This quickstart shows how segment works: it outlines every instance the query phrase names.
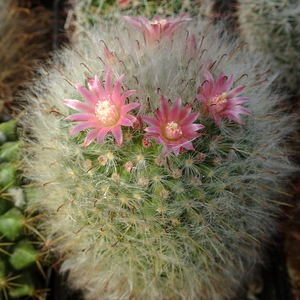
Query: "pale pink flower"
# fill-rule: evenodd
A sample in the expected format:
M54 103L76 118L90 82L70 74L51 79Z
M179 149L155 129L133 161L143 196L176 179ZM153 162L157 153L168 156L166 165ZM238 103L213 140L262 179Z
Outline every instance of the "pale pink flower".
M144 34L145 40L149 43L153 43L154 41L158 41L165 37L170 37L182 23L193 20L189 18L185 18L186 14L182 14L182 15L175 19L169 17L165 19L161 18L161 16L155 16L152 21L143 16L136 18L125 16L124 17L129 23L138 29Z
M216 126L220 124L222 118L227 117L230 123L233 120L240 124L241 124L241 118L240 114L251 114L251 112L245 108L241 106L242 103L251 99L242 97L235 97L239 94L242 93L246 86L240 86L230 90L233 84L233 74L228 78L222 74L220 74L215 83L210 71L207 71L204 77L205 81L199 90L200 94L196 97L202 101L203 108L214 118Z
M63 102L68 106L82 112L71 115L66 118L75 122L80 122L80 124L76 125L71 132L70 136L88 128L95 128L88 132L83 146L88 146L95 138L99 144L107 134L111 132L115 138L118 145L122 145L123 137L121 126L132 126L136 119L137 118L127 113L131 110L141 105L136 103L125 104L126 98L137 91L135 90L130 90L121 94L122 80L124 76L119 77L114 87L112 86L111 69L108 67L106 74L105 86L102 85L97 75L95 75L95 79L88 79L88 89L76 83L76 87L79 92L86 101L84 102L72 99L67 99Z
M117 0L117 4L120 8L124 9L128 8L131 4L131 0Z
M168 154L173 151L177 157L183 147L184 148L190 150L195 150L191 141L200 135L197 131L204 128L204 126L200 124L192 124L197 118L200 112L190 113L193 106L189 105L182 108L181 105L181 98L177 99L172 108L170 107L166 98L162 95L161 100L161 110L156 110L156 117L143 117L143 120L152 126L145 128L146 133L145 138L153 138L157 140L157 144L163 144L165 147L164 156L168 155Z

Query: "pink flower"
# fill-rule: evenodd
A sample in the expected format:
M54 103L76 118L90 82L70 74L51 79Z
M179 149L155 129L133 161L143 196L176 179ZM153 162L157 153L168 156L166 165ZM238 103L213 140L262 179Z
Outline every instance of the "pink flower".
M233 74L228 78L221 73L215 83L214 80L210 72L207 71L204 77L205 81L203 85L200 88L200 94L196 97L201 100L205 110L212 116L215 120L216 125L219 125L223 117L227 117L230 123L233 120L240 124L241 124L241 118L240 114L250 114L252 113L240 105L244 102L250 99L249 98L235 97L242 92L246 86L241 86L237 87L230 91L233 83Z
M126 16L123 17L132 25L141 31L145 35L145 39L148 43L152 43L155 41L160 40L164 37L170 37L180 25L184 22L193 20L189 18L184 18L187 14L182 14L181 16L173 20L169 17L170 18L163 19L159 16L155 16L152 21L148 20L145 16L139 16L138 18L134 18Z
M117 4L120 8L124 9L128 8L131 4L131 0L117 0Z
M153 138L157 140L157 144L162 144L166 147L164 154L165 156L173 150L177 157L182 147L189 150L195 150L191 141L200 135L196 131L205 127L200 124L192 124L197 118L200 112L191 113L192 106L191 105L181 108L181 98L177 99L172 108L168 106L168 102L163 95L161 98L161 110L156 110L156 117L143 117L143 120L151 126L144 129L148 132L145 136L145 138Z
M82 112L71 115L66 118L75 122L81 122L74 127L70 134L72 135L88 128L95 128L90 130L85 139L84 146L88 146L96 137L99 144L107 134L111 132L120 146L122 144L123 138L121 126L132 126L136 119L137 118L127 113L131 110L141 105L137 103L124 104L127 97L136 92L135 90L130 90L121 94L121 90L123 75L119 77L114 87L112 87L111 76L111 70L109 67L106 73L105 88L99 80L98 76L96 74L94 80L89 78L88 81L89 90L79 84L76 84L76 88L86 101L84 102L72 99L67 99L63 101L68 106Z

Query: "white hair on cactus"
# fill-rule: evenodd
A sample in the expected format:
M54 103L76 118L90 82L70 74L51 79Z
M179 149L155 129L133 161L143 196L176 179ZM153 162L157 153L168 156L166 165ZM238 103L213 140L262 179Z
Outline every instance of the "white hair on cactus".
M31 134L22 139L29 145L24 147L25 176L40 188L41 197L31 203L31 207L47 215L42 221L41 227L51 247L62 259L61 271L69 273L69 282L75 289L83 289L86 299L142 299L149 300L160 299L219 300L234 295L246 277L259 261L265 244L275 230L274 216L279 212L280 197L286 194L283 189L294 169L287 156L289 149L285 149L284 142L294 130L293 119L284 111L283 98L272 85L276 74L269 72L261 56L255 57L249 54L247 48L228 34L220 24L212 25L199 18L185 24L169 37L148 45L141 32L122 20L118 23L103 22L78 36L75 45L58 53L51 70L41 70L42 80L34 86L26 114L22 121L23 128L30 128ZM112 134L108 134L100 143L94 142L84 148L85 131L72 136L68 135L74 127L73 123L65 119L75 111L63 103L64 99L84 100L76 88L75 82L83 86L96 75L103 81L108 68L111 68L113 84L124 73L122 89L138 91L126 100L141 104L133 113L137 117L146 115L154 118L160 106L162 95L173 103L180 97L185 104L192 105L193 112L201 111L196 123L206 126L192 142L194 150L164 156L164 145L143 146L142 140L144 124L123 128L123 135L128 137L121 146L115 142ZM230 123L224 117L217 126L210 115L203 113L200 100L196 97L204 80L207 69L216 80L221 73L234 78L233 87L246 85L240 96L251 99L243 104L252 115L242 115L242 124Z

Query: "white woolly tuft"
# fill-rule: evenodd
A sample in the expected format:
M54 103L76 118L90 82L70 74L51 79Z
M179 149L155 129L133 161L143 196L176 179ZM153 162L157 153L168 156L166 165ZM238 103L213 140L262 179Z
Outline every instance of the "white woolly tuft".
M279 213L281 198L287 195L283 189L295 167L288 161L289 149L285 149L284 143L294 130L293 120L284 109L284 97L277 92L272 82L276 75L269 71L262 58L251 56L246 47L227 34L223 26L209 24L199 18L186 23L168 39L146 46L143 35L124 21L114 23L104 22L78 36L76 44L58 53L51 70L41 70L43 80L37 84L28 97L30 105L22 122L23 128L30 128L30 135L23 138L27 145L24 150L25 176L38 187L41 196L31 203L31 207L48 216L40 225L52 249L63 259L61 272L69 272L69 282L75 289L83 289L86 299L105 300L136 299L151 300L158 299L213 300L226 299L240 288L242 281L261 260L264 246L276 229L274 217ZM74 84L85 85L87 77L93 78L96 73L102 81L109 66L113 69L113 82L124 73L123 90L139 90L129 97L129 101L142 103L135 113L154 115L162 95L174 102L180 96L184 103L193 103L193 112L202 108L196 96L203 81L204 71L208 69L216 79L221 72L227 77L234 74L235 86L247 85L241 96L250 98L244 105L252 114L242 116L243 125L223 121L218 129L209 118L201 115L197 122L206 125L206 134L192 141L196 151L187 151L176 157L172 154L161 160L162 148L154 144L149 150L138 143L139 129L131 130L132 137L121 147L115 144L112 136L108 135L100 144L93 142L87 147L82 146L86 133L68 136L74 124L64 118L75 112L63 103L64 99L82 99ZM198 48L190 51L187 44L194 33ZM124 166L130 161L137 167L129 173ZM104 47L113 54L109 57L105 56ZM200 162L198 152L205 154ZM178 175L174 178L174 170L179 170Z

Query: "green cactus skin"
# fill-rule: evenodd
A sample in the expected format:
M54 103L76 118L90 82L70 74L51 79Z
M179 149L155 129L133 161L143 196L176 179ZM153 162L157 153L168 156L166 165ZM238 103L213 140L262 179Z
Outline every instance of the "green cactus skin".
M41 70L42 79L27 96L28 106L20 125L31 130L31 134L23 136L24 176L37 187L41 196L30 204L30 208L44 215L40 229L61 263L61 272L69 272L69 285L76 289L83 289L86 299L104 300L135 299L151 300L158 299L214 300L227 299L236 293L256 265L263 260L263 248L276 229L275 217L280 211L281 198L288 195L283 190L295 168L288 158L289 150L283 144L294 129L293 118L288 115L283 104L285 96L279 95L272 83L277 74L265 73L268 68L260 55L254 57L219 25L211 25L199 18L186 23L171 37L146 47L142 34L121 19L118 23L103 22L79 35L74 46L59 53L55 59L51 70ZM83 100L73 83L84 84L97 73L102 81L109 66L112 70L114 83L124 73L123 90L138 90L127 101L142 103L141 107L134 110L132 114L153 115L160 104L161 94L173 102L180 96L184 103L193 104L193 111L202 110L196 97L203 82L204 71L209 69L215 78L223 72L227 77L234 74L235 86L247 85L242 95L251 99L244 106L253 113L243 116L243 126L225 119L217 127L209 117L202 114L196 123L206 125L202 136L192 141L196 151L185 151L176 157L173 153L162 159L162 147L153 141L149 149L142 146L144 132L139 128L123 127L124 146L117 145L110 133L100 144L93 142L85 148L83 144L87 131L69 136L74 124L65 118L75 112L63 103L64 99ZM195 49L189 42L194 33L197 44Z
M300 16L300 10L299 1L295 0L265 0L245 1L238 1L237 10L238 21L241 34L244 40L249 44L250 48L253 52L262 51L274 66L272 67L280 69L280 79L279 83L287 85L294 91L299 92L300 80Z
M45 258L47 251L39 249L40 245L43 245L44 238L35 228L38 217L25 212L27 199L35 197L35 192L31 189L26 189L26 195L24 195L23 190L20 186L22 183L19 177L18 165L20 164L20 141L17 140L16 123L13 119L0 125L0 131L4 135L3 143L0 147L0 247L0 300L22 299L25 295L27 299L41 299L40 291L44 292L42 289L41 272L45 276L43 272L43 267L47 263Z
M0 135L4 141L5 143L6 139L8 141L13 141L17 140L16 126L16 122L13 120L11 120L0 124Z

